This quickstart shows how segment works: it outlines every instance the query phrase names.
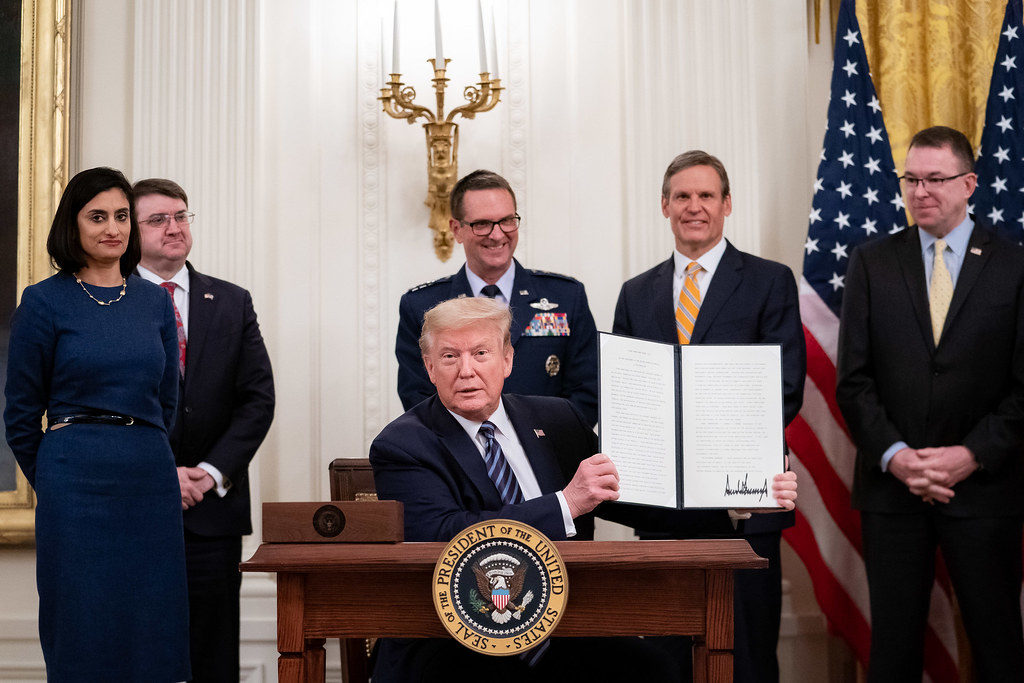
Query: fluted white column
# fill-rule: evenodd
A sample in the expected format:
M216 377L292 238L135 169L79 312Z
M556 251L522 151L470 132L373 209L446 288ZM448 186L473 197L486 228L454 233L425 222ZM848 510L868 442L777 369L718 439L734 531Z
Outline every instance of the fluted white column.
M259 66L258 0L136 0L134 7L134 45L132 178L167 177L181 184L189 195L190 207L196 211L194 259L201 268L251 287L265 255L259 250L257 193L258 183L255 147L258 126Z

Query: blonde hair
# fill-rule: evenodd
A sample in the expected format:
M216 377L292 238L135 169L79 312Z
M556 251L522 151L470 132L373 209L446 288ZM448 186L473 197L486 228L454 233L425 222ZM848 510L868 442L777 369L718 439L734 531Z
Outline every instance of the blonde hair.
M435 336L441 332L461 329L477 323L487 323L492 325L502 338L504 348L511 348L510 329L512 316L509 307L500 301L485 297L462 297L441 302L425 313L419 343L421 355L425 357L429 353Z

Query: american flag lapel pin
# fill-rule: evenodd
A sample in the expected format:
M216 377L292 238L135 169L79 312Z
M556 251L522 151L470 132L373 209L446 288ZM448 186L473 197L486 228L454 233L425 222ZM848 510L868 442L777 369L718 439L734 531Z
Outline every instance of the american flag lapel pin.
M974 255L979 255L979 257L982 253L982 250L978 247L974 247L970 249L970 253Z
M540 429L535 429L533 430L537 438L540 438L545 436L544 430Z
M214 298L214 296L212 293L206 292L208 293L204 293L204 299L211 300L211 302Z

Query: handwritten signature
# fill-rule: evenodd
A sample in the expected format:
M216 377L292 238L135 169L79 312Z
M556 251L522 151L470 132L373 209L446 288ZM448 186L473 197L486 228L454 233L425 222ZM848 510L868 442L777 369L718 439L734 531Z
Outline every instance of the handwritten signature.
M750 488L748 484L749 473L743 475L743 478L736 484L735 488L731 487L728 473L726 476L724 494L726 496L759 494L758 502L768 497L768 486L767 479L764 480L763 485L759 488Z

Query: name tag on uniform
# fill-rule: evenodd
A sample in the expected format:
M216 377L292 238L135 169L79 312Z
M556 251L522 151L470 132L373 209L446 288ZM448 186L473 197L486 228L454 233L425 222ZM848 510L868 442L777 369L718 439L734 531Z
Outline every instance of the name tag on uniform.
M570 330L567 318L567 313L563 312L540 312L535 314L529 324L524 331L524 336L570 336Z

